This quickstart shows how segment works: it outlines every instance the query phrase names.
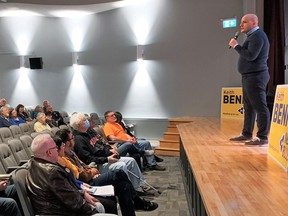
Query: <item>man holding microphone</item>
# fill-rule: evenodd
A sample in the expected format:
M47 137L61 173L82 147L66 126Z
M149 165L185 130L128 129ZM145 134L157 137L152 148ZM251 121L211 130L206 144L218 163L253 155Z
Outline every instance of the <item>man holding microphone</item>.
M241 28L241 32L245 33L247 37L243 44L244 45L239 45L236 39L232 38L229 43L230 47L234 49L239 55L238 66L238 70L242 77L242 83L244 107L244 123L242 133L238 136L229 139L232 141L245 142L246 145L261 145L268 144L268 136L270 121L270 117L269 110L267 106L266 95L266 88L270 78L267 63L269 51L269 42L265 33L258 27L258 17L254 14L247 14L242 17L240 26ZM256 115L257 117L257 121L258 131L255 137L253 139L253 132Z

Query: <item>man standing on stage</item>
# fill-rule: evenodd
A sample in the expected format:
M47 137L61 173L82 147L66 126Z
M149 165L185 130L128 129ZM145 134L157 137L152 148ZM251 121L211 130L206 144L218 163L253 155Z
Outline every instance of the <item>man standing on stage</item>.
M239 55L238 66L238 70L242 76L242 84L244 104L244 126L241 135L230 139L232 141L243 141L247 145L262 145L268 143L268 137L270 117L269 111L266 100L266 87L270 78L267 63L269 48L269 42L265 33L258 27L258 17L254 14L247 14L242 17L240 26L242 32L246 33L247 37L242 46L238 44L238 42L234 38L230 40L229 45L237 51ZM257 116L257 123L258 129L257 136L252 139L256 114Z

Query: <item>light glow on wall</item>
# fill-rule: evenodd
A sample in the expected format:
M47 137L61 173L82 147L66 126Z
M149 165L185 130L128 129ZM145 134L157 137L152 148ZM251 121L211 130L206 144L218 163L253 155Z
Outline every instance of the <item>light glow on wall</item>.
M5 27L9 33L12 39L16 46L16 49L13 51L19 55L26 55L30 53L32 51L29 51L31 42L33 39L36 31L40 23L41 18L33 17L11 17L8 19L3 19L2 23L3 22Z
M66 18L62 18L61 20L64 27L67 32L69 38L70 38L72 45L72 53L73 51L76 52L83 51L84 48L82 46L83 41L85 37L89 27L94 16L80 16L82 17Z
M38 102L38 98L36 89L33 86L30 80L30 78L29 76L31 71L27 68L23 68L23 67L15 71L16 75L16 77L18 77L16 84L13 89L13 91L11 95L11 99L9 101L10 104L15 106L20 103L24 103L24 101L26 105L31 104L37 104Z
M129 118L139 117L140 113L142 118L149 118L154 117L152 118L167 116L165 109L162 104L156 89L150 76L146 68L150 61L137 61L138 67L137 71L133 80L131 84L121 110L125 110L125 113L129 113ZM145 112L143 112L143 105L145 108Z
M82 74L83 68L86 66L78 65L74 67L71 67L72 73L73 73L71 82L67 92L63 106L67 108L67 112L70 113L81 110L81 112L85 113L89 111L94 105L91 99L92 97L86 84Z

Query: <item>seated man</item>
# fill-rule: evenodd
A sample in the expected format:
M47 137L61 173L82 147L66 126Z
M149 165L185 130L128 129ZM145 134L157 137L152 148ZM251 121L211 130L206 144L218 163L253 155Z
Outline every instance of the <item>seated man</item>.
M52 119L56 122L58 126L62 125L66 125L64 122L64 120L60 113L57 111L53 110L53 109L52 105L48 105L46 109L46 112L51 112L52 114Z
M74 151L72 150L74 146L74 138L71 132L67 129L60 129L55 135L60 137L65 145L64 150L66 155L60 160L68 160L71 164L73 172L78 179L84 182L88 183L93 186L101 186L111 184L115 187L115 194L118 198L118 199L122 214L122 216L131 216L135 215L134 209L139 210L150 211L155 209L159 206L156 203L150 202L143 199L136 195L135 190L132 185L124 171L120 170L111 170L105 173L100 174L98 170L87 165L79 159ZM61 164L61 161L58 162ZM67 162L64 163L68 164Z
M46 130L51 131L51 127L46 123L46 115L43 113L41 112L37 114L37 120L34 125L34 131L37 132L42 132Z
M9 111L10 113L9 107L5 106L2 106L0 109L0 127L10 127L12 125L9 119Z
M103 129L104 129L105 134L109 140L115 141L116 140L133 143L140 151L151 152L147 154L146 153L145 157L147 161L147 165L150 170L154 170L163 171L167 168L157 165L156 160L154 155L154 151L152 151L152 147L149 141L143 140L139 140L135 138L128 135L124 130L121 125L116 122L116 117L113 111L106 111L104 115L106 120L106 122Z
M132 174L130 172L134 173L135 175L144 180L144 178L136 162L133 158L129 157L122 157L119 159L117 158L118 152L112 149L112 155L106 156L108 155L103 155L102 149L98 146L97 141L97 137L93 136L92 138L87 132L90 125L89 121L86 118L84 114L80 113L76 113L71 116L70 124L74 130L73 131L75 142L74 150L77 155L84 163L89 164L92 162L96 163L100 172L103 173L107 172L109 170L121 169L126 172L133 185L135 189L140 189L142 182Z
M45 113L46 117L46 122L51 128L54 127L58 127L58 123L52 118L52 112L48 111Z
M116 120L117 123L119 123L127 134L132 137L139 140L147 140L143 138L138 138L133 134L135 133L132 133L130 129L126 124L123 119L123 117L121 113L119 112L115 112ZM156 155L155 153L154 155L156 162L162 162L165 161L161 158L157 156Z
M15 187L13 186L15 185L9 185L8 187L8 182L6 181L0 181L0 215L7 216L22 216L21 212L18 205L16 201L18 201L19 205L20 205Z
M0 101L0 108L6 106L9 108L10 108L10 107L9 103L8 105L6 99L5 98L1 98Z
M103 205L95 198L85 191L79 191L76 185L69 179L69 173L62 168L57 164L58 156L58 148L52 138L47 134L40 134L32 140L31 149L34 156L28 163L28 173L26 178L28 194L31 200L34 210L36 214L46 214L51 215L55 214L70 215L92 215L97 213L101 210L103 210Z
M102 129L95 127L95 123L90 117L85 115L87 120L89 120L90 124L90 126L87 131L88 134L92 137L97 137L97 139L96 146L99 147L99 151L102 151L102 155L110 156L112 153L113 149L118 152L119 156L127 156L127 154L131 157L133 157L137 163L141 171L143 170L142 167L141 157L142 153L131 143L126 143L119 146L109 144L107 139L104 139L107 137L103 137L103 131L101 134L100 129L102 132Z

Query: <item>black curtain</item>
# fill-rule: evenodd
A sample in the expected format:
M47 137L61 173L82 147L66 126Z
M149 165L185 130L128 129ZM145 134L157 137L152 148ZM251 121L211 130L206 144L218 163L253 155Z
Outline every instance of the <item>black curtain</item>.
M270 44L270 51L269 56L268 63L270 74L270 80L268 86L270 88L279 84L284 84L285 80L285 35L284 12L284 0L264 0L264 30L268 37Z

